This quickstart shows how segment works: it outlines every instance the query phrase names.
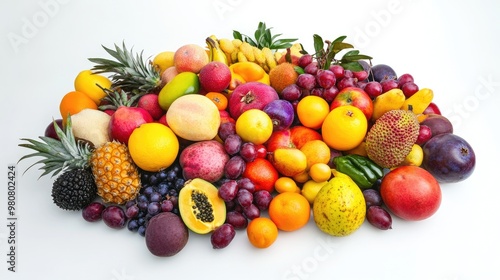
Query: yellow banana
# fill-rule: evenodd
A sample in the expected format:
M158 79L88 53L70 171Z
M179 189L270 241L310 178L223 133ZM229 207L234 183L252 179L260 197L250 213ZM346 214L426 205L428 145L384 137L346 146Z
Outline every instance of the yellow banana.
M217 40L212 37L208 37L207 36L206 41L209 51L209 57L210 61L216 61L221 62L227 65L229 65L226 54L223 52L218 43Z
M417 115L422 114L432 101L433 99L433 92L432 90L427 88L423 88L418 91L408 98L405 101L402 105L401 109L414 111L413 112Z

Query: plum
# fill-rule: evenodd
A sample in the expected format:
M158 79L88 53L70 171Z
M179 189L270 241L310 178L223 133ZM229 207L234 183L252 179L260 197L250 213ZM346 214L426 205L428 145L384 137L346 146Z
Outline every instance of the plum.
M424 157L422 164L422 167L431 173L439 182L446 183L452 183L464 180L470 176L474 171L476 159L475 154L470 144L461 137L451 133L444 133L432 137L423 147Z
M424 121L421 122L421 125L424 125L430 128L432 137L436 136L440 134L449 133L453 133L453 126L449 119L444 116L437 114L429 114Z
M145 239L148 250L155 256L166 257L175 255L183 249L187 243L189 238L189 232L187 228L180 217L171 212L163 212L150 219L149 223L146 229L145 235Z
M397 78L396 72L390 66L383 64L378 64L374 66L370 70L369 74L368 81L375 81L380 82L384 80L389 80L393 79L396 80Z
M280 99L269 102L262 110L267 113L271 119L273 124L273 131L283 130L288 128L292 125L294 118L294 110L293 106L289 101Z

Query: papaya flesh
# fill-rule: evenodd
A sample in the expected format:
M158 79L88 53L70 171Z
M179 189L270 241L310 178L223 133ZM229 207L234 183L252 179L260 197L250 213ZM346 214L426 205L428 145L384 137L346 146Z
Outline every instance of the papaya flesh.
M226 218L226 206L224 201L218 195L218 189L211 183L200 178L193 178L195 179L188 180L180 191L178 199L178 205L181 217L186 226L192 231L199 234L206 234L211 232L224 223Z

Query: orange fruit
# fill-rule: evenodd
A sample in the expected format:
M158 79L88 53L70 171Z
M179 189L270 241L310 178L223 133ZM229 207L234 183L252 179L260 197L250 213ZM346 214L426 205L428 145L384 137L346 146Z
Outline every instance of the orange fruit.
M147 171L156 172L162 169L168 168L175 160L178 154L179 148L179 142L177 137L169 127L159 123L145 123L134 129L129 139L128 144L129 152L133 160L139 168Z
M241 137L243 141L252 143L257 145L265 143L271 136L273 131L273 124L271 119L268 114L263 111L259 109L249 109L241 114L236 120L236 133Z
M279 177L279 173L275 168L270 161L264 158L256 158L254 161L246 163L245 169L242 175L242 177L250 179L255 185L255 190L266 190L270 192L274 192L274 186L276 181Z
M285 231L294 231L299 229L306 225L310 218L311 214L310 203L304 196L299 193L291 192L285 192L277 195L272 199L268 210L269 216L279 229Z
M331 168L328 164L324 163L316 163L311 166L311 167L309 171L309 176L312 177L310 178L316 182L323 182L329 180L332 174Z
M329 105L327 101L321 97L313 95L310 95L303 98L298 102L297 107L297 115L300 122L303 126L308 127L313 129L317 129L321 128L323 122L326 117L330 112Z
M209 98L217 107L220 110L224 110L227 108L228 104L228 98L223 93L215 92L208 92L205 96Z
M329 146L325 142L321 140L312 140L305 143L300 149L306 156L307 160L307 170L309 170L313 164L318 163L323 163L327 164L330 160L331 154L331 150Z
M278 193L289 192L293 192L300 193L300 188L298 187L296 181L289 177L281 177L276 180L275 185L275 189Z
M364 113L357 107L350 105L345 105L336 108L331 111L325 119L322 125L321 131L324 142L330 147L339 151L346 151L354 148L361 144L365 137L367 131L368 123Z
M295 67L292 63L285 62L278 65L269 71L269 75L270 85L280 94L286 86L293 84L297 81L298 74L295 70Z
M309 172L305 170L305 171L302 172L292 177L297 183L304 183L310 179Z
M270 246L274 243L277 238L278 234L278 229L272 220L266 217L259 217L250 221L247 227L247 236L249 240L252 245L258 248L266 248Z
M102 98L106 96L105 92L102 88L109 89L112 84L111 80L106 77L102 75L97 74L93 74L91 70L82 70L76 77L74 81L74 87L76 91L82 92L89 96L98 106L100 103Z
M78 113L84 109L97 109L97 104L88 96L84 93L77 91L71 91L64 95L60 103L59 110L60 108L60 113L63 119L67 119L68 115L73 115Z

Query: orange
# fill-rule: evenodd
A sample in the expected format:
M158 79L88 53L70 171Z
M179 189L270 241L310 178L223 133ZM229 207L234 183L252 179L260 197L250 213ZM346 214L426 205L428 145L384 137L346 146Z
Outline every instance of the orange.
M179 148L179 142L177 137L169 127L159 123L145 123L134 129L129 139L128 144L129 151L132 158L136 165L140 168L147 171L156 172L162 169L168 168L175 160L178 154Z
M65 119L70 115L76 114L84 109L97 109L97 104L88 96L84 93L77 91L71 91L64 95L61 100L59 108L62 118Z
M269 71L269 75L270 85L280 94L286 86L293 84L297 81L298 74L295 70L295 66L291 63L285 62L278 65Z
M272 199L268 210L269 216L279 229L285 231L294 231L300 229L308 223L311 214L310 203L304 196L299 193L291 192L285 192L277 195Z
M297 107L297 115L300 122L303 126L308 127L313 129L317 129L321 128L323 122L326 117L330 112L329 105L327 101L321 97L313 95L310 95L303 98L298 102Z
M300 149L306 156L307 160L307 170L309 170L313 164L318 163L327 163L330 161L331 153L330 147L322 140L312 140L305 143Z
M321 134L322 132L323 141L330 147L339 151L345 151L353 149L362 143L365 137L367 131L368 123L364 113L357 107L350 105L343 105L345 106L340 106L332 110L325 119L322 125Z
M245 169L242 175L242 177L250 179L255 185L255 190L266 190L273 193L275 183L279 177L279 173L275 168L270 161L264 158L256 158L254 161L246 163Z
M265 143L271 136L273 131L273 124L271 119L268 114L263 111L259 109L249 109L241 114L236 120L236 133L241 137L243 141L252 143L257 145Z
M227 108L228 104L228 98L224 94L217 92L208 92L205 96L209 98L217 107L220 110L224 110Z
M311 166L311 167L309 171L309 175L313 181L318 182L323 182L329 180L332 174L332 173L331 169L329 165L325 163L316 163Z
M252 245L258 248L267 248L273 244L277 238L278 234L278 228L271 219L264 217L259 217L250 221L247 227L247 236L249 240Z
M91 70L82 70L76 77L74 81L74 86L75 90L85 93L87 95L98 105L100 104L102 98L106 96L106 92L102 88L108 89L111 88L112 84L111 80L104 76L97 74L93 74Z
M275 189L278 193L289 192L293 192L300 193L300 188L298 187L296 181L289 177L281 177L276 180L275 185Z

